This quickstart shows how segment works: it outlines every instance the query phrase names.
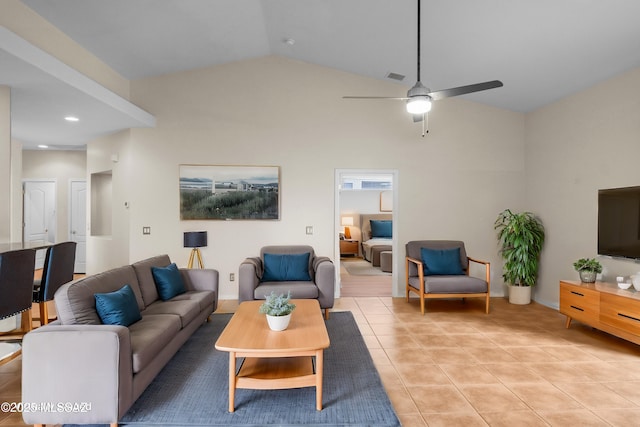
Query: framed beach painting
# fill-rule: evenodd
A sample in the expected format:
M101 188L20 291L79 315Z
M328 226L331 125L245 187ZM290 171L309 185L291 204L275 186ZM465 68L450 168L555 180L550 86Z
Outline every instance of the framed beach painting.
M235 166L213 165L185 165L179 165L180 216L182 220L280 220L280 168L276 166Z

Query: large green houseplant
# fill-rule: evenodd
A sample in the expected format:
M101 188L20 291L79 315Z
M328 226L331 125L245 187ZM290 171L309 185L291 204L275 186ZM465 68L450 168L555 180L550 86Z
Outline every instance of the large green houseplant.
M500 253L504 261L503 272L503 279L509 286L509 302L517 304L529 304L531 296L531 287L536 284L540 257L545 237L544 227L540 219L530 212L514 213L510 210L506 209L498 215L494 225L500 246Z

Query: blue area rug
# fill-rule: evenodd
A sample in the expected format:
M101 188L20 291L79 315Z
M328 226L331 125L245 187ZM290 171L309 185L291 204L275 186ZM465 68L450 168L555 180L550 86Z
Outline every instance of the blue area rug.
M228 413L228 353L215 350L214 343L230 319L230 314L217 314L212 316L212 321L203 325L190 339L161 372L120 422L121 426L291 426L401 426L399 422L351 312L332 312L331 317L326 323L331 343L324 355L323 411L315 411L315 388L311 387L286 390L252 390L240 389L236 390L235 413Z

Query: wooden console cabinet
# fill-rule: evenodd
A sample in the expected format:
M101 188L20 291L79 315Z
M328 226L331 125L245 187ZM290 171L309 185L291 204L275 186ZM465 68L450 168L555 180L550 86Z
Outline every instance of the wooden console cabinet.
M566 327L569 328L573 319L611 334L640 345L640 293L631 288L627 290L620 289L617 284L604 282L588 283L583 283L576 281L560 281L560 312L567 316Z

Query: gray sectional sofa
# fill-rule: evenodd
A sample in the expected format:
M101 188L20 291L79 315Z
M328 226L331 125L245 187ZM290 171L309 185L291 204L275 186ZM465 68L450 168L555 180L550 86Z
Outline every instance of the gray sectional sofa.
M95 275L65 285L54 295L58 320L28 333L23 340L22 383L22 402L46 402L79 404L76 411L56 410L34 407L22 414L27 424L116 424L171 358L186 341L217 308L218 294L218 271L210 269L179 269L186 291L164 302L159 296L151 267L164 267L170 264L169 256L162 255ZM95 294L116 292L126 284L132 288L142 318L129 326L103 324L96 308Z

